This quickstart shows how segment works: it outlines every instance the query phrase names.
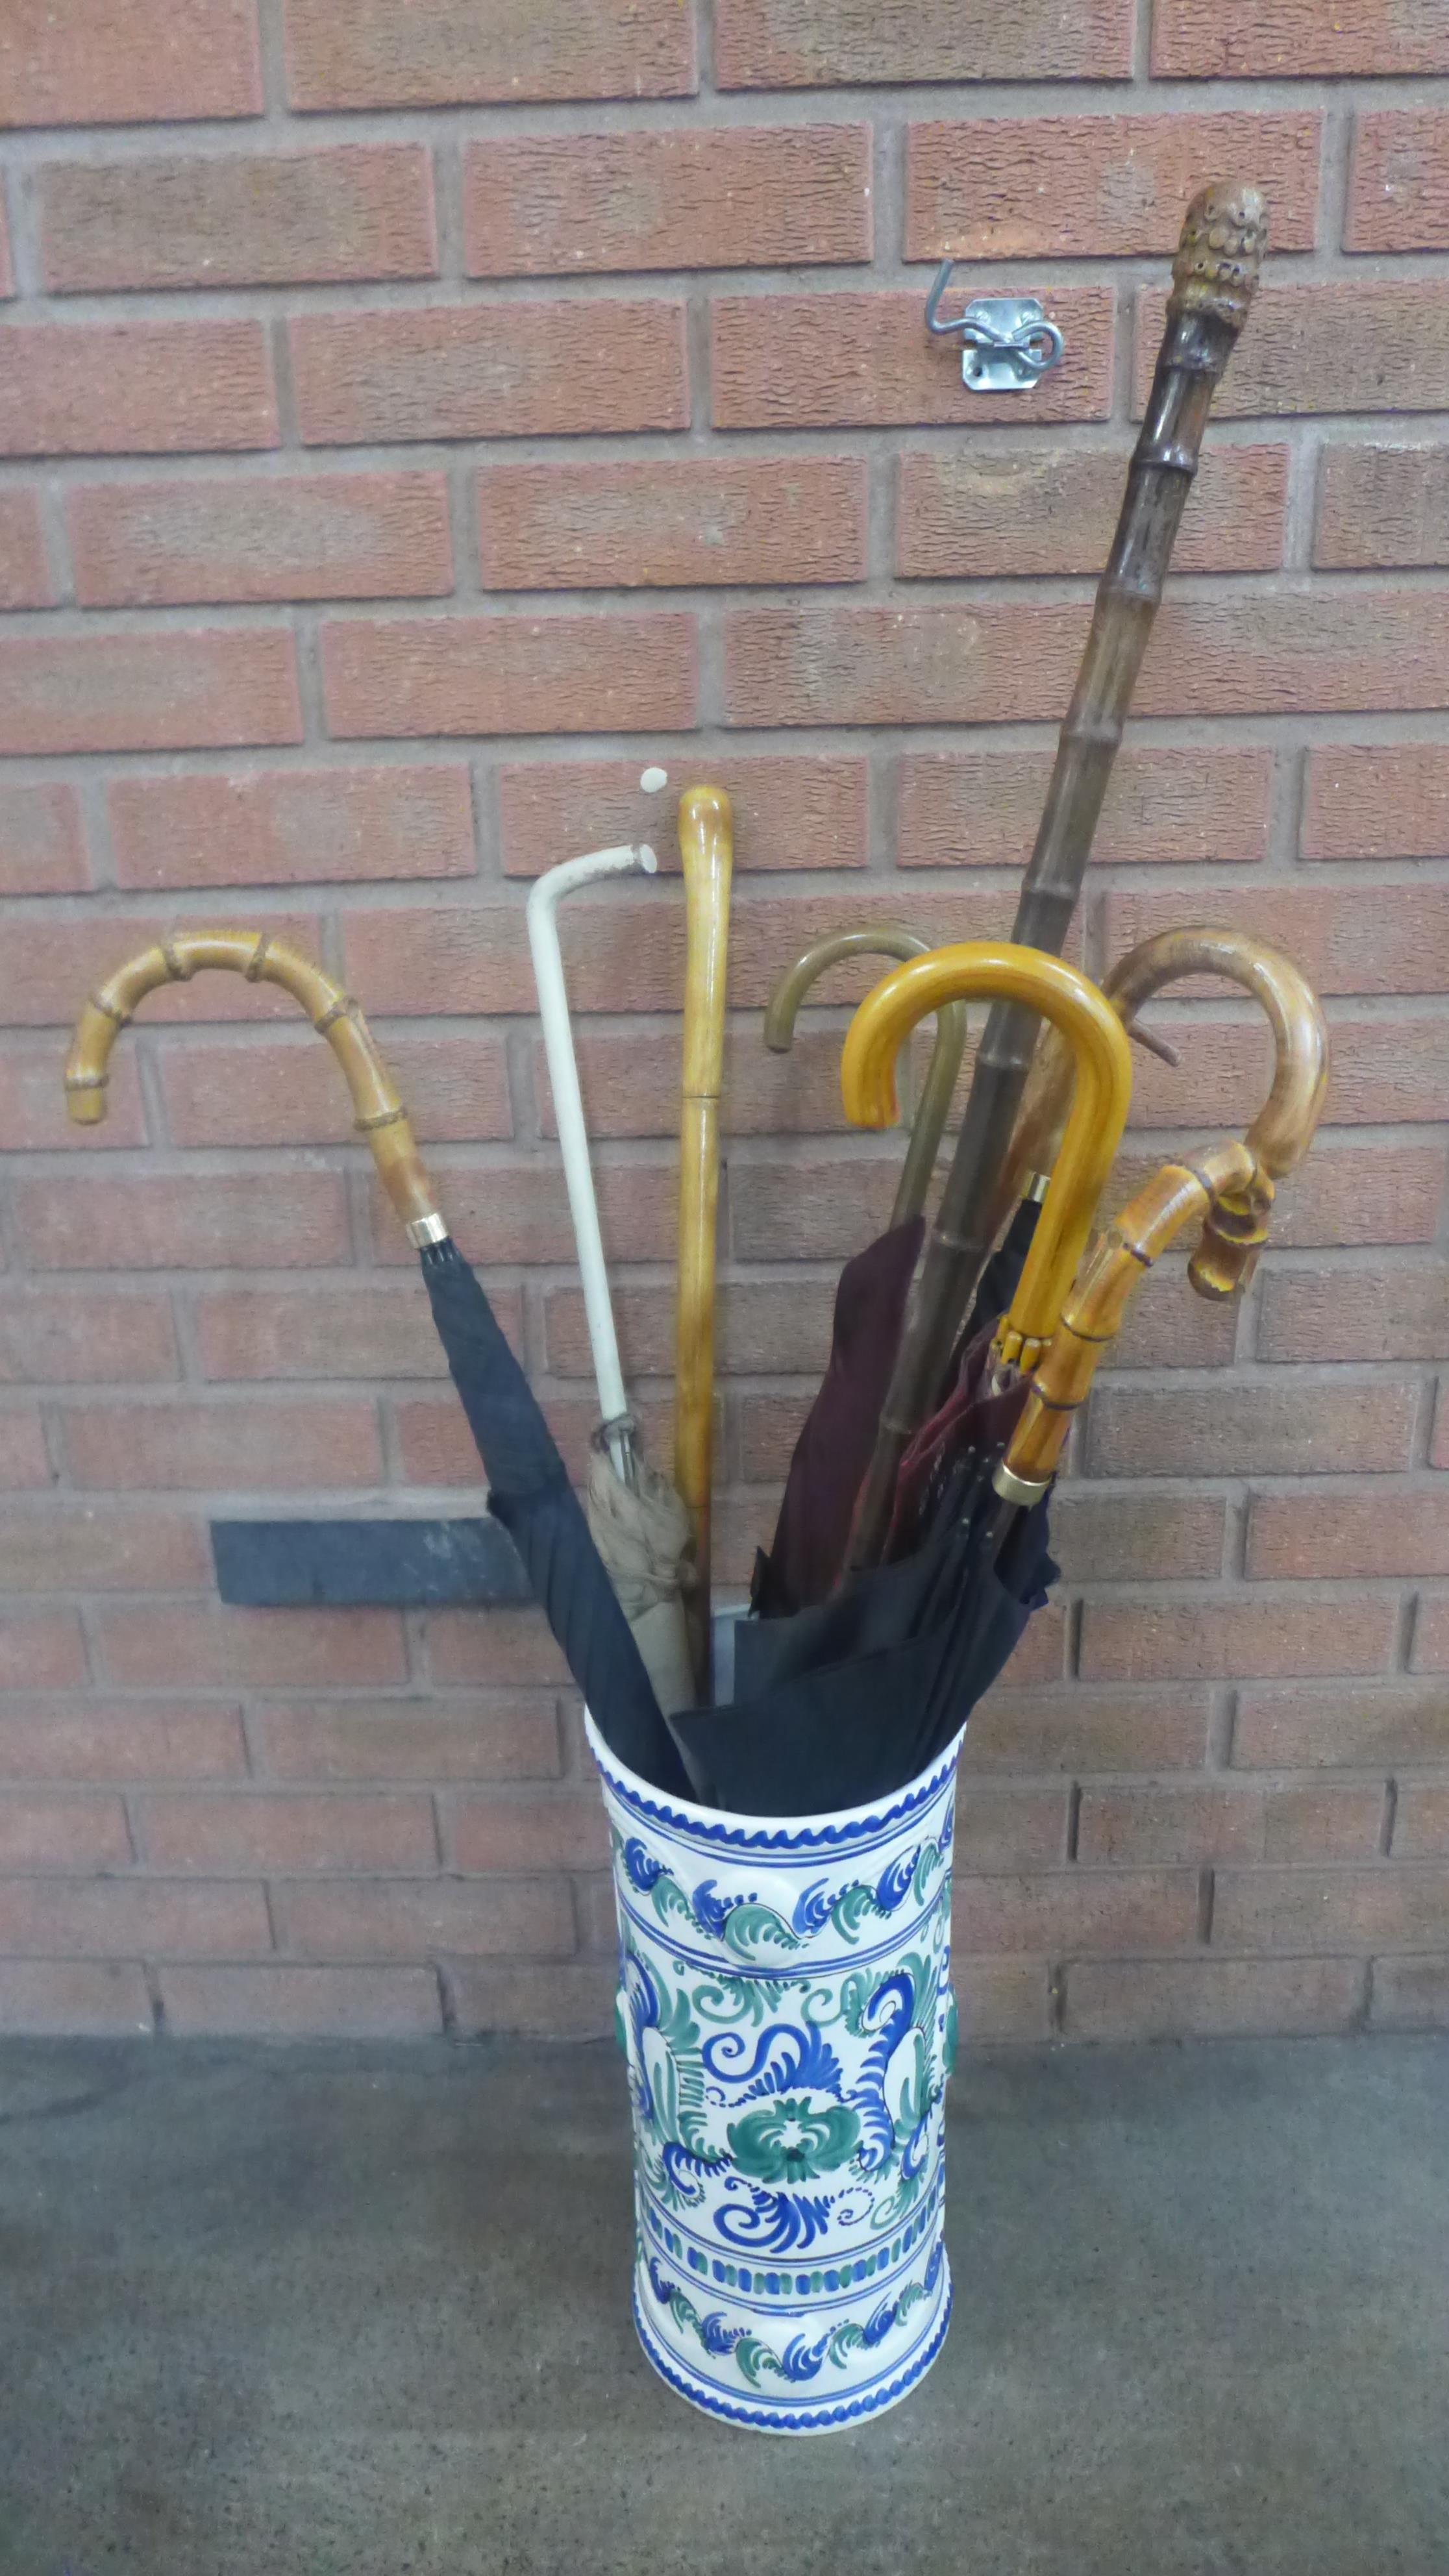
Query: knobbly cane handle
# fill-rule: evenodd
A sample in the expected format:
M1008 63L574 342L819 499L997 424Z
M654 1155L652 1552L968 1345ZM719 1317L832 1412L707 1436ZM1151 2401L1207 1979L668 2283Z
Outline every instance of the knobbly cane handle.
M405 1112L359 1005L294 948L253 930L206 930L173 935L127 960L88 1000L78 1019L64 1077L69 1117L78 1124L98 1123L105 1118L109 1057L116 1038L149 992L210 968L240 973L246 980L274 982L297 1000L338 1059L353 1102L357 1130L369 1145L386 1193L416 1248L447 1237Z
M892 1228L919 1213L927 1196L964 1051L968 1026L963 1005L949 1002L940 1012L928 1070L922 1087L890 1218ZM764 1039L768 1050L785 1054L791 1047L798 1011L811 987L834 963L876 954L905 962L929 953L929 941L900 923L881 923L830 934L808 947L782 975L772 991L765 1016Z
M1188 1268L1198 1294L1223 1299L1245 1284L1261 1241L1274 1182L1294 1170L1308 1150L1323 1107L1328 1079L1328 1033L1317 997L1292 960L1238 932L1196 926L1167 931L1141 944L1114 964L1101 987L1131 1033L1136 1014L1154 993L1193 976L1208 974L1236 984L1260 1003L1272 1031L1276 1056L1272 1088L1244 1138L1257 1166L1254 1184L1245 1194L1223 1192L1208 1211L1201 1243ZM1070 1095L1071 1059L1055 1032L1048 1030L1039 1044L995 1207L998 1231L1033 1174L1049 1170L1056 1155Z
M1119 1332L1129 1300L1145 1274L1183 1226L1225 1197L1247 1191L1258 1167L1247 1144L1231 1140L1192 1163L1168 1163L1137 1192L1096 1247L1068 1297L1048 1353L1037 1370L1020 1419L994 1477L996 1491L1013 1504L1027 1507L1045 1493L1056 1471L1073 1413L1086 1397L1103 1352Z
M698 1579L693 1608L702 1630L696 1641L701 1670L708 1651L716 1234L719 1162L719 1101L722 1073L729 909L733 855L731 804L725 791L708 785L688 788L679 799L678 834L685 888L687 938L684 1018L676 1326L675 1483L695 1526Z
M846 1115L857 1125L883 1128L895 1115L893 1068L900 1045L920 1018L950 1001L987 996L1023 1003L1062 1031L1072 1050L1077 1077L1066 1133L1011 1309L998 1331L997 1348L1002 1361L1032 1370L1055 1331L1063 1300L1086 1243L1097 1200L1117 1153L1130 1099L1132 1061L1122 1023L1094 985L1062 960L1003 942L974 942L945 947L895 970L863 1000L851 1024L842 1057L841 1086Z

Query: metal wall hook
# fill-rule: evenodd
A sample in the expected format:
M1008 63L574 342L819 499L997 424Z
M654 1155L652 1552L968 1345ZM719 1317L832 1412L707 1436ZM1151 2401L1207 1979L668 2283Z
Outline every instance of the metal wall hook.
M941 300L956 263L948 256L939 268L925 305L927 331L940 336L960 335L962 342L962 382L976 392L1018 391L1029 388L1062 360L1064 341L1059 325L1047 318L1039 301L1030 297L986 297L973 300L958 317L937 319Z

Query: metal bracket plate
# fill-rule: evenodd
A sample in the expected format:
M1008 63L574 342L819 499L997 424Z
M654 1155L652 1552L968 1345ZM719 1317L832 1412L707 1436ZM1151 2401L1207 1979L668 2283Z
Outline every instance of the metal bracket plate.
M960 335L962 342L962 382L978 393L1026 391L1061 361L1064 344L1060 327L1048 319L1040 302L1034 297L999 296L974 299L958 317L938 319L939 301L949 281L954 263L949 259L943 262L926 303L926 328L936 335Z

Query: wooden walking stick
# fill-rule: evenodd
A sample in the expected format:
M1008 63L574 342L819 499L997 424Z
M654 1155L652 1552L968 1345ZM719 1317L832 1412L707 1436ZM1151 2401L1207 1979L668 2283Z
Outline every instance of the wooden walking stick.
M719 1171L719 1117L726 991L728 924L733 852L731 802L722 789L696 785L679 799L678 835L685 886L687 929L677 1267L674 1483L690 1514L695 1534L697 1576L692 1602L696 1670L702 1695L707 1693L710 1631L710 1557L717 1196Z
M1015 943L1060 955L1078 896L1135 680L1147 644L1179 523L1195 471L1212 396L1246 317L1264 249L1267 210L1259 190L1248 185L1217 185L1201 191L1188 209L1174 265L1165 332L1119 518L1011 933ZM898 1462L910 1437L929 1411L993 1241L988 1221L998 1173L1008 1149L1038 1028L1037 1015L1021 1004L998 1003L986 1023L950 1173L928 1246L916 1311L901 1345L853 1533L851 1562L859 1567L877 1561L888 1530Z
M968 1025L963 1005L949 1001L940 1011L929 1067L920 1091L908 1146L889 1220L891 1230L921 1212L930 1187L939 1147L964 1052ZM930 942L899 923L883 923L826 935L806 949L776 983L767 1006L764 1028L765 1047L778 1054L790 1051L798 1012L810 988L833 964L863 956L888 956L902 963L929 953Z

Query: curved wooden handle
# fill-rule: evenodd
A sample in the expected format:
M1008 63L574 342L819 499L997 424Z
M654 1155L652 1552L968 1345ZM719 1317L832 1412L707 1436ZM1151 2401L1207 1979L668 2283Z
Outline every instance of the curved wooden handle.
M1185 1224L1226 1195L1243 1191L1253 1182L1256 1166L1247 1145L1231 1140L1192 1163L1168 1163L1126 1205L1093 1252L1068 1297L1047 1354L1036 1371L1024 1409L994 1479L997 1491L1016 1504L1029 1504L1045 1492L1057 1468L1073 1414L1085 1398L1104 1351L1119 1332L1131 1296L1150 1267Z
M840 1071L845 1114L858 1126L884 1127L894 1115L893 1068L902 1040L920 1019L949 1000L991 996L1023 1003L1062 1030L1073 1050L1077 1079L1066 1131L1012 1307L996 1337L1000 1359L1031 1371L1056 1329L1061 1306L1091 1228L1097 1199L1114 1161L1130 1102L1131 1066L1128 1042L1117 1015L1090 981L1057 957L1003 942L977 942L945 947L893 971L861 1004L848 1032Z
M98 1123L105 1117L109 1057L116 1038L147 994L168 983L188 981L198 970L219 969L279 985L298 1001L339 1061L352 1099L357 1130L367 1141L386 1192L415 1246L443 1239L447 1233L401 1102L359 1005L296 949L257 930L209 930L176 933L128 959L91 996L77 1021L64 1079L69 1117L77 1123Z
M708 1651L716 1242L719 1159L718 1111L722 1076L729 909L733 858L732 813L728 794L713 786L697 786L684 791L679 804L678 835L685 886L687 930L676 1309L675 1484L694 1522L698 1576L690 1614L703 1630L693 1640L702 1680Z
M925 1203L965 1047L968 1020L963 1004L951 1001L938 1012L935 1037L890 1218L892 1228L919 1213ZM789 1052L798 1011L811 987L832 965L849 959L880 955L906 962L929 953L930 943L903 924L883 923L829 934L806 949L777 981L769 1000L764 1021L764 1043L773 1053Z

